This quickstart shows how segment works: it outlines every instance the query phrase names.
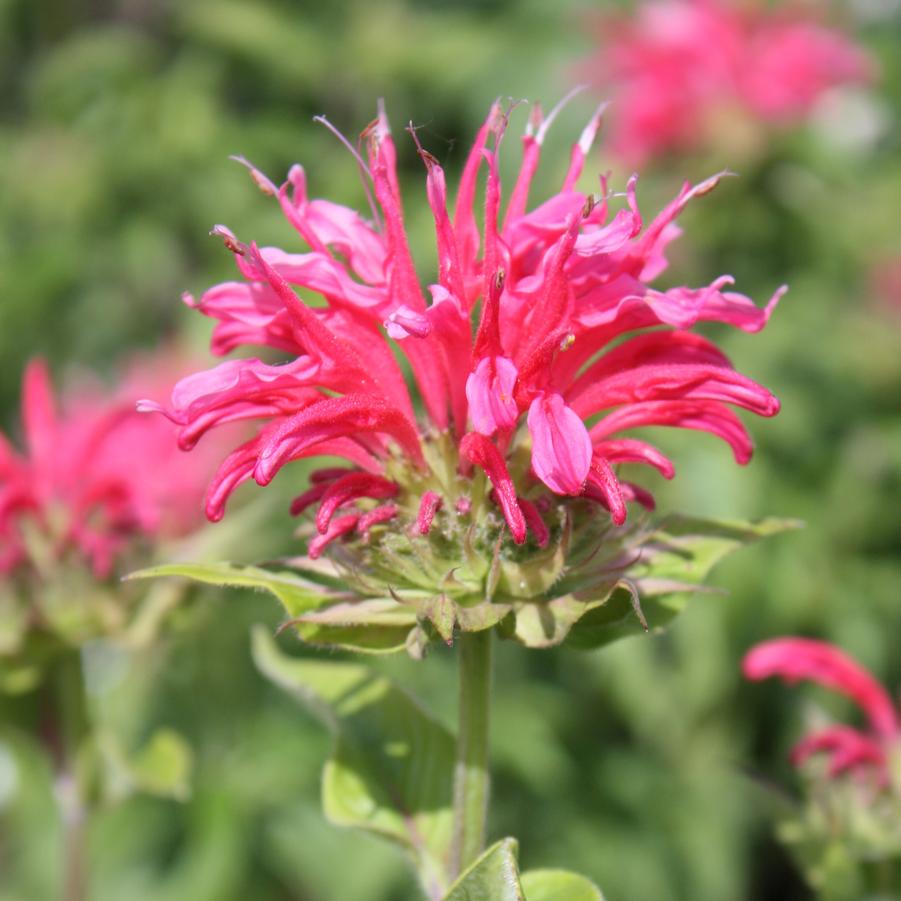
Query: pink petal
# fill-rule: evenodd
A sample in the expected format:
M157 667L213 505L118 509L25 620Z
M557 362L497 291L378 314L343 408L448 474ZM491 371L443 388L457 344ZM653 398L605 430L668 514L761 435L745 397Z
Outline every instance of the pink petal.
M506 429L512 427L518 419L519 411L513 396L513 391L518 373L513 361L505 357L487 357L480 360L476 368L469 376L466 383L466 395L469 405L469 413L475 431L491 437L498 429Z
M890 737L896 735L899 729L899 721L892 701L888 693L868 672L849 656L831 644L810 639L787 637L764 642L753 647L745 656L742 666L745 677L756 681L777 675L790 684L805 678L853 699L865 712L874 728L881 736Z
M39 461L47 460L57 448L58 439L57 420L50 376L46 363L42 360L36 359L30 362L25 371L22 394L22 414L24 434L29 455Z
M594 443L618 432L645 426L665 426L705 431L715 435L729 444L738 463L745 464L750 460L753 450L753 445L745 427L734 413L721 404L711 401L649 401L629 404L609 413L591 428L589 434Z
M478 433L470 433L464 436L460 444L460 452L461 458L479 466L485 471L492 485L515 543L520 544L524 543L526 536L526 523L516 495L516 491L502 456L496 447L484 436Z
M377 397L362 394L326 398L275 424L266 434L254 472L254 478L261 485L268 484L280 468L289 461L307 454L310 448L322 442L341 437L356 440L368 434L384 435L394 439L415 464L421 466L424 462L417 432L414 425L402 414Z
M531 402L528 414L528 425L532 438L532 466L537 476L555 493L565 495L577 495L581 492L591 464L592 449L589 435L580 417L567 405L559 394L542 394Z
M649 401L710 401L733 404L765 417L775 416L780 407L778 400L764 387L727 367L707 364L656 364L640 366L598 381L570 400L573 409L581 416L587 416L619 405Z
M886 754L881 744L872 738L848 726L836 725L805 736L792 750L791 759L794 765L799 766L815 754L825 752L831 755L829 775L835 777L847 770L864 765L873 765L883 771L882 774L886 779L888 775L884 770L886 763Z
M332 518L339 507L361 498L386 499L396 496L399 490L397 484L380 476L363 472L351 472L330 483L325 490L316 518L317 529L322 534L327 533Z
M360 516L357 524L357 528L360 533L365 535L373 526L386 522L394 518L399 513L399 508L394 504L387 504L376 507Z
M565 192L573 189L584 167L584 163L599 130L603 115L609 105L609 102L603 102L597 108L593 116L582 132L579 139L573 146L571 150L570 166L561 189Z
M676 471L671 461L655 447L644 442L633 439L625 438L601 442L594 445L594 454L602 456L611 463L643 463L654 467L667 479L672 479Z
M550 532L537 507L532 502L525 498L519 497L518 502L529 528L534 534L536 542L540 548L545 548L549 542L550 536Z
M587 482L583 491L585 496L601 503L610 511L613 522L617 525L622 525L627 517L627 510L623 490L608 461L596 456L591 462Z
M293 499L290 506L290 516L298 516L311 506L321 500L329 486L328 483L312 484L308 489Z
M419 338L425 338L431 333L432 327L428 317L424 314L402 305L392 312L389 317L385 320L384 325L389 336L395 340L402 340L411 336Z
M421 535L428 535L435 515L441 507L443 503L442 497L433 491L426 491L422 496L417 516L416 531Z
M310 541L308 547L308 554L311 559L316 559L321 556L326 547L334 541L348 534L356 528L359 518L359 514L353 513L333 519L327 532L317 536Z

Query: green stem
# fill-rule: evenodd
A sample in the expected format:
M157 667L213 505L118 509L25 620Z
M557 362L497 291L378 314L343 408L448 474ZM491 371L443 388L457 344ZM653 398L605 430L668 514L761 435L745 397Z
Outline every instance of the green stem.
M55 698L58 729L57 770L55 789L63 836L62 887L61 898L65 901L87 901L87 822L88 812L78 774L78 756L89 730L89 723L82 661L78 649L66 653L59 661L56 670Z
M454 829L452 851L452 876L456 876L475 860L484 848L490 783L488 766L489 748L489 722L491 679L491 629L478 632L462 633L458 642L459 666L459 699L457 748L454 778Z

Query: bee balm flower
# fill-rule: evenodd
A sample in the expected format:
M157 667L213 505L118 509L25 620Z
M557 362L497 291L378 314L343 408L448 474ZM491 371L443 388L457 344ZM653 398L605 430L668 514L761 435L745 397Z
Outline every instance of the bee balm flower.
M868 719L868 729L860 730L844 725L830 726L804 737L792 751L792 761L799 766L817 753L829 756L829 776L837 776L848 771L875 770L881 783L888 782L888 752L901 736L901 717L887 691L862 667L839 649L827 643L808 639L787 637L761 643L750 650L743 660L743 672L748 679L759 680L776 676L791 684L805 678L848 697L862 709Z
M90 566L96 579L108 577L119 554L140 539L176 537L198 527L202 523L201 504L205 479L209 477L206 454L193 460L175 450L170 425L140 415L133 409L137 396L172 383L166 373L174 368L174 359L136 361L115 393L106 394L84 385L57 405L46 366L40 359L30 362L23 379L22 408L24 447L22 454L0 433L0 574L13 574L27 564L32 547L27 535L34 535L51 557L61 559L73 555Z
M560 191L529 209L529 189L549 122L536 107L523 140L523 162L503 211L497 149L507 125L507 116L495 105L475 138L450 210L445 173L435 158L419 147L426 172L426 197L434 219L439 272L425 293L410 250L397 176L395 145L383 112L364 132L368 159L359 161L374 208L371 219L324 199L310 199L305 171L296 165L280 188L251 166L256 183L276 200L306 249L298 253L244 243L225 227L213 229L235 255L240 278L214 287L187 304L216 320L211 349L220 355L253 344L289 355L277 366L255 358L231 360L180 381L167 407L147 400L142 408L160 410L179 425L181 446L191 448L212 428L235 420L258 419L260 431L224 461L207 494L206 515L217 521L236 486L251 479L264 486L291 460L322 456L343 458L349 466L314 470L310 489L294 501L293 513L317 506L310 556L316 557L331 543L356 537L369 543L390 532L495 547L505 526L516 545L526 543L530 532L539 548L560 535L560 510L605 507L616 525L625 522L629 500L652 506L648 491L618 478L616 465L641 462L671 478L674 466L659 450L630 434L637 427L661 425L707 431L727 441L740 464L751 456L751 442L733 407L771 417L779 404L769 391L737 372L715 344L687 330L700 321L720 321L752 333L764 326L781 291L762 309L729 288L726 276L705 287L659 290L650 284L665 267L664 246L678 234L674 221L689 201L715 187L718 177L685 189L646 226L638 209L633 177L618 211L603 177L595 194L577 190L576 184L600 122L599 110L574 147ZM485 174L483 222L474 202L481 171ZM398 362L398 350L413 374L412 393ZM324 305L309 306L296 289L322 297Z

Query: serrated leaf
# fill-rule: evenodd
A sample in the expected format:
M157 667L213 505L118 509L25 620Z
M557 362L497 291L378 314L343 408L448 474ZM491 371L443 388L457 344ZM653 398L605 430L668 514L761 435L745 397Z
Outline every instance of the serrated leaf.
M404 649L409 632L418 624L415 611L390 599L368 599L368 600L340 602L308 612L290 621L300 638L308 644L325 646L366 653L390 653Z
M521 875L521 882L526 901L603 901L603 895L594 883L582 875L563 870L551 869L530 870Z
M517 862L518 844L514 838L505 838L489 848L461 875L448 892L443 901L527 901L520 881Z
M335 735L335 747L323 773L322 799L326 817L336 825L360 828L398 843L413 856L429 897L439 896L446 886L445 873L449 857L452 831L452 795L450 775L454 767L455 743L450 733L405 692L366 666L349 663L293 658L281 652L265 628L257 626L252 635L252 655L259 670L320 718Z
M126 579L145 579L169 576L179 576L210 585L233 587L246 587L264 590L274 595L280 602L289 616L296 617L327 602L331 597L322 587L307 581L290 572L273 572L258 567L240 565L227 562L210 563L177 563L158 565L129 574Z

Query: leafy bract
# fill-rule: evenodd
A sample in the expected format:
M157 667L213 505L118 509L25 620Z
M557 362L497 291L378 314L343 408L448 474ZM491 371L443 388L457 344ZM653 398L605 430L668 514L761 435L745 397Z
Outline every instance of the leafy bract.
M655 525L639 521L625 529L582 530L578 544L570 542L571 531L565 523L557 550L511 562L498 542L489 561L454 568L449 558L427 563L412 552L422 550L415 541L406 555L389 543L383 546L378 568L366 571L299 558L268 568L230 564L173 564L140 571L131 578L177 575L212 584L258 588L273 594L281 603L297 636L309 645L370 653L389 653L405 649L419 658L434 641L452 644L456 632L498 628L502 635L534 649L562 645L593 650L619 638L665 627L685 607L691 595L706 591L702 583L718 560L743 545L798 525L792 521L769 519L754 524L672 516ZM477 591L477 571L484 584ZM522 557L522 549L509 552Z

